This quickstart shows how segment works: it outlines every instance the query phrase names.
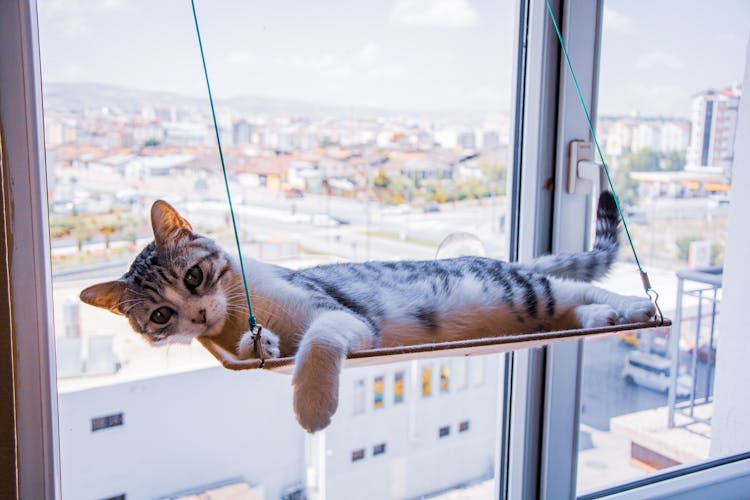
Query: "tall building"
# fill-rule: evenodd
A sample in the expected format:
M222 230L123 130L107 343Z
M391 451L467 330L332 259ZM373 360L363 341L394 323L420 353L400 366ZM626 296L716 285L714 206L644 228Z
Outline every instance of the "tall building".
M692 117L692 129L690 145L687 156L687 165L701 167L722 167L728 174L733 162L734 152L734 143L741 92L741 84L737 84L720 90L707 90L693 96Z

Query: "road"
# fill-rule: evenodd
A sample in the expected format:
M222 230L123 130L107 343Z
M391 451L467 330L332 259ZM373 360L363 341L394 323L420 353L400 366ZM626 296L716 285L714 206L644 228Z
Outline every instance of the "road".
M627 384L622 376L625 356L634 348L628 346L618 337L586 341L584 349L582 403L581 419L583 424L602 431L610 431L609 422L612 417L667 405L667 395L640 386ZM706 373L708 365L698 361L697 394L703 396L706 390ZM680 362L684 366L689 367L686 352Z

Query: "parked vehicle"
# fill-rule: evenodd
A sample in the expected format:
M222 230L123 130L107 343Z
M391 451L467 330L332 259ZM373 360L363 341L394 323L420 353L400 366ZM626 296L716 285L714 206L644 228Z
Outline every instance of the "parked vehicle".
M657 391L666 393L669 389L670 381L671 361L667 358L659 355L638 351L632 351L625 356L625 364L622 375L627 383L646 387ZM677 375L676 394L679 397L686 397L690 395L693 383L692 377L686 374Z

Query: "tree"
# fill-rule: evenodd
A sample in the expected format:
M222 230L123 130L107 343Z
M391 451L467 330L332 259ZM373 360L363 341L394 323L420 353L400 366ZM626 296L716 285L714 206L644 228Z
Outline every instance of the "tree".
M109 219L99 224L98 230L105 238L105 248L108 250L110 246L111 237L116 234L121 230L123 226L121 222L117 220Z
M93 231L89 222L78 217L75 223L74 233L77 243L78 252L82 252L83 243L84 243L90 240L93 236Z

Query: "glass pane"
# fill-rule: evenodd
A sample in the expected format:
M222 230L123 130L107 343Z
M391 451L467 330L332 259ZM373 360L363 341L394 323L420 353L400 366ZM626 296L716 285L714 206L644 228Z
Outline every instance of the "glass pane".
M598 132L640 258L660 296L659 303L666 316L675 320L674 326L585 342L578 466L578 492L583 493L641 477L654 472L726 455L724 421L719 417L721 388L735 386L739 365L732 376L716 376L724 360L720 353L740 341L746 332L722 327L722 277L732 270L724 268L728 237L729 190L746 189L733 178L735 136L750 23L750 8L746 2L732 1L718 3L606 0L602 38ZM632 254L623 235L620 259L602 286L615 291L637 295L643 293ZM724 411L734 404L724 397ZM665 21L679 15L678 24Z
M79 303L78 293L91 284L119 278L152 237L148 210L156 199L168 200L194 228L233 252L235 247L189 1L164 2L83 0L75 2L39 1L58 374L62 492L64 498L146 498L220 494L264 498L350 498L353 486L371 498L421 497L461 487L468 498L484 498L493 488L503 356L486 356L470 374L463 359L431 360L426 381L416 361L345 370L341 377L338 410L329 429L310 437L294 421L289 375L256 370L237 373L224 370L196 341L153 347L134 334L126 318ZM224 0L197 3L243 253L255 259L290 268L351 261L435 258L440 243L455 231L478 237L451 240L450 252L481 251L491 257L506 258L506 188L507 182L515 0L466 0L366 2L247 2Z

